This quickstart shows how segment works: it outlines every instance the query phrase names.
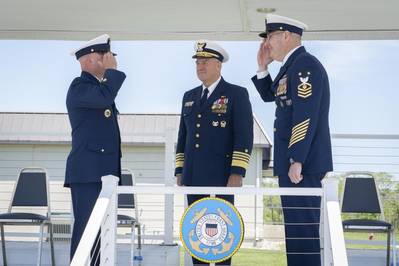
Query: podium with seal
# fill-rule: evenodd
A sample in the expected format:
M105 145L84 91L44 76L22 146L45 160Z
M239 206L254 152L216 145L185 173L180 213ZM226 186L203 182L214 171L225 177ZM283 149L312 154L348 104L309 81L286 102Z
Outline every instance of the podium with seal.
M244 237L244 226L242 218L235 206L228 202L219 198L207 197L197 201L190 205L184 213L180 223L180 238L185 249L191 256L205 263L214 263L221 262L231 257L237 252L240 247Z

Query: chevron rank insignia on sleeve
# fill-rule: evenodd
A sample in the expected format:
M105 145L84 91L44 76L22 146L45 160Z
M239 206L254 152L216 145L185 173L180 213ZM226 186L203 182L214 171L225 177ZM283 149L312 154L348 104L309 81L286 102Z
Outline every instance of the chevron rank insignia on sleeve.
M306 134L309 126L310 120L311 119L307 119L296 125L292 128L292 132L290 142L288 148L289 148L296 143L305 139Z
M308 82L309 78L310 77L299 77L301 83L298 87L298 96L302 98L307 98L311 96L312 94L312 85Z

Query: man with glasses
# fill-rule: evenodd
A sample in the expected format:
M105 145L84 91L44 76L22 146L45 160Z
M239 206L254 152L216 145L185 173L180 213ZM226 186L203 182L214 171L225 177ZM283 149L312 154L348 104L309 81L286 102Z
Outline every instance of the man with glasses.
M76 250L102 186L101 177L107 175L121 176L121 141L117 117L118 111L114 101L126 77L124 73L117 70L117 64L114 54L110 50L110 37L104 34L86 43L72 53L79 62L82 70L81 76L74 79L69 88L66 101L72 132L72 149L67 160L65 180L64 186L71 188L71 194L74 218L74 223L71 244L70 256L71 261ZM99 238L98 236L92 254L91 265L100 265L99 248Z
M257 55L258 71L252 80L262 99L266 102L275 102L276 106L274 125L274 175L279 177L279 187L321 187L321 181L326 173L333 170L328 116L329 112L330 97L328 76L322 64L301 45L301 38L303 31L308 27L303 23L294 19L270 14L266 19L266 30L258 35L263 38ZM286 242L287 261L289 266L298 265L316 266L321 265L319 232L320 214L320 197L304 196L281 196L284 218ZM276 77L272 79L268 71L268 65L274 61L283 62L280 70Z
M202 40L196 42L194 55L197 75L202 84L184 94L183 98L176 153L176 164L175 173L178 186L223 186L241 187L249 163L253 142L253 119L251 106L247 89L226 82L221 75L222 64L228 61L229 57L227 53L221 46L214 42ZM187 195L189 205L200 199L210 195ZM217 195L228 201L234 204L234 195ZM200 261L193 258L194 265L205 265ZM229 259L216 265L231 265Z

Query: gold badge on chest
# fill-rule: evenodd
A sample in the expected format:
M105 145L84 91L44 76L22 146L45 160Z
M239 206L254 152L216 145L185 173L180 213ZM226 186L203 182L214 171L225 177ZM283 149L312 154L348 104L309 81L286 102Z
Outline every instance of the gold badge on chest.
M279 80L279 84L277 89L276 96L278 96L283 95L287 93L287 76L284 76L283 78Z
M228 98L225 97L227 96L222 96L214 102L211 108L212 112L215 113L226 113L227 111Z
M110 109L106 109L104 112L104 116L107 118L109 118L111 115L112 114Z

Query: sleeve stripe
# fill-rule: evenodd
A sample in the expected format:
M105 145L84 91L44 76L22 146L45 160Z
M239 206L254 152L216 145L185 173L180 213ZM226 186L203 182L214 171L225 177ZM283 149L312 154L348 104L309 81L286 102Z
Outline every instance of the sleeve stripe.
M297 130L303 126L305 126L309 125L310 119L309 117L308 119L296 125L292 128L292 132L296 131Z
M178 162L177 160L175 166L176 168L183 167L184 163L184 161L179 162L181 161Z
M247 157L239 155L233 155L233 159L240 159L248 161L250 160L250 157Z
M305 139L306 133L303 134L299 136L294 139L291 139L288 147L289 148L294 144L300 141Z
M239 155L244 156L250 158L250 154L244 153L245 152L234 151L233 153L233 157L235 155Z
M292 139L299 135L300 135L307 132L308 127L306 127L304 128L299 131L293 132L291 138Z
M302 139L306 136L306 132L303 133L292 138L291 137L290 143L291 143L298 140L298 139Z
M233 159L233 161L239 161L244 163L249 164L249 161L245 160L237 159Z
M234 160L232 162L232 166L241 167L245 169L247 169L248 165L248 163L242 161Z
M184 163L184 153L177 153L176 155L175 164L175 168L183 167Z
M310 118L307 119L298 124L293 127L289 145L288 148L289 148L296 143L297 143L300 141L304 140L307 133L308 127L309 129Z

